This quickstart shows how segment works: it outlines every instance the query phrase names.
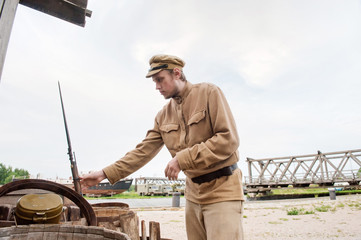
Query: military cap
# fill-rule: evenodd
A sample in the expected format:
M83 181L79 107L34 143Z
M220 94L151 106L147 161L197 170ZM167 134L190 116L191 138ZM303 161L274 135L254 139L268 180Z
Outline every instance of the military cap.
M155 55L149 60L150 68L146 76L146 78L148 78L161 71L165 69L167 69L171 70L175 68L177 68L181 69L184 67L185 63L183 60L175 56L169 55Z

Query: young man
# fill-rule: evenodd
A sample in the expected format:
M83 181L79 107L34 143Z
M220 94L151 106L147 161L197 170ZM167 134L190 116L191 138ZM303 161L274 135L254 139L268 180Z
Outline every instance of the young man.
M242 172L236 165L239 159L238 152L239 140L234 119L228 104L221 90L216 86L208 83L192 84L188 82L182 70L185 64L183 60L177 57L168 55L156 55L149 60L150 68L146 77L152 77L157 89L165 98L170 100L156 116L153 129L149 130L144 140L122 158L100 171L82 177L81 182L83 188L95 185L106 178L112 183L126 177L148 163L160 150L165 144L172 157L165 168L165 176L172 180L177 179L179 172L183 171L186 176L186 225L188 240L218 240L222 239L233 240L243 239L242 219L244 199L242 185Z

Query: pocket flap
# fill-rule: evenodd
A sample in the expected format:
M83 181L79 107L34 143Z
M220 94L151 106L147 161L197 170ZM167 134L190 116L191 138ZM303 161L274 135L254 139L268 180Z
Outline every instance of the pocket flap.
M160 126L160 130L166 132L168 132L178 130L179 126L178 124L167 124Z
M189 119L188 124L189 125L200 122L201 120L205 118L205 110L201 110L203 111L200 111L196 113Z

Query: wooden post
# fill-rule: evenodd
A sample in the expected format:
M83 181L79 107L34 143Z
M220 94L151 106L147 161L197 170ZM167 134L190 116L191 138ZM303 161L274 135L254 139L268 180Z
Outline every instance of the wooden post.
M146 227L145 221L143 219L141 222L141 240L147 240Z
M5 60L6 53L11 32L19 0L0 0L0 80L1 82L1 77Z
M94 211L96 214L98 221L98 226L104 227L113 230L122 232L128 235L131 240L139 240L139 233L138 218L135 212L130 210L127 208L115 207L93 207Z
M149 224L149 240L160 240L160 226L159 222L150 221Z
M122 232L126 233L130 238L131 239L138 240L139 238L139 233L138 218L135 212L129 210L129 211L121 213L119 215L120 226L122 230Z

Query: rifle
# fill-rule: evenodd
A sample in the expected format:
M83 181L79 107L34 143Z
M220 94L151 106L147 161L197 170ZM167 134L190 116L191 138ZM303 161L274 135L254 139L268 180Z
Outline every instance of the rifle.
M67 124L64 107L61 90L60 86L60 82L58 80L58 85L61 103L64 123L67 140L68 147L68 151L69 159L71 164L71 168L74 185L74 188L77 193L82 194L81 189L80 179L78 174L77 163L76 165L76 160L73 156L73 155L70 138Z

